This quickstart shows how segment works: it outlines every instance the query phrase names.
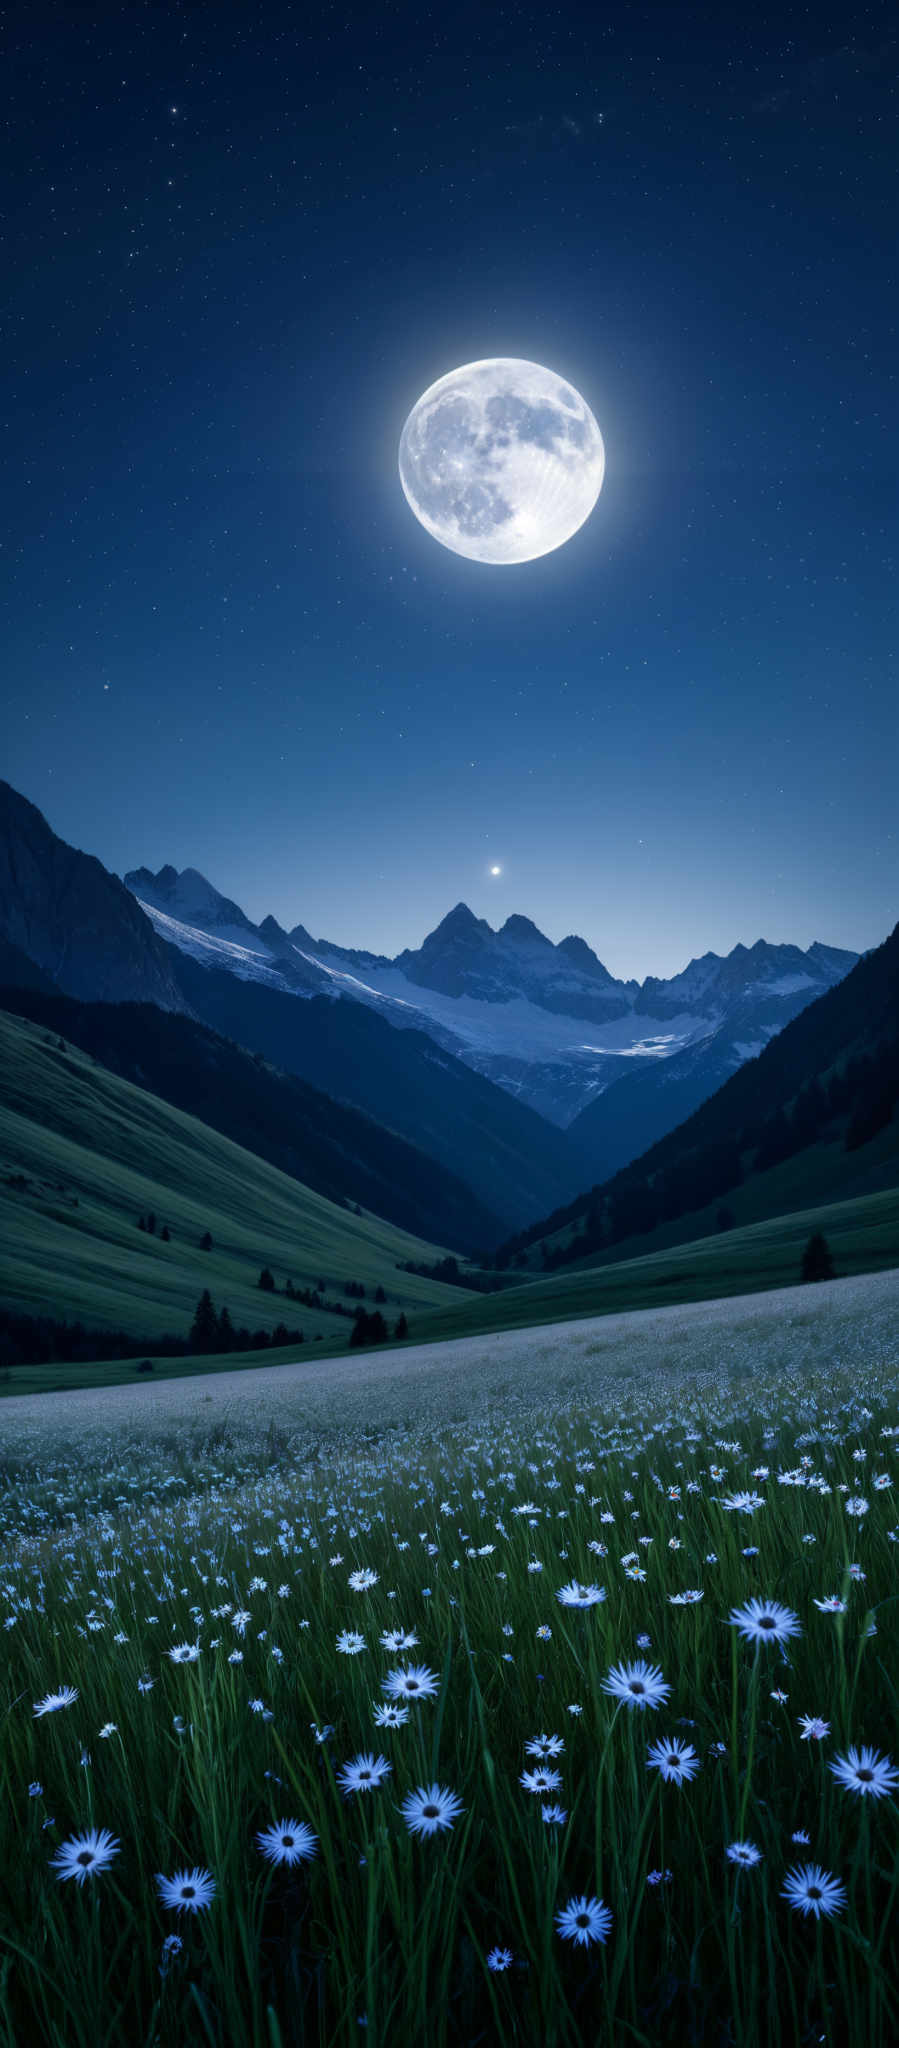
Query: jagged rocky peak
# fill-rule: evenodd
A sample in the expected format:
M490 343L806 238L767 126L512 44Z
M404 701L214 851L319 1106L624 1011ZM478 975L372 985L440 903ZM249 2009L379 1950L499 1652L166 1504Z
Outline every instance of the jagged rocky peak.
M124 878L125 885L140 901L185 923L198 925L205 929L229 928L253 933L257 930L237 903L221 894L200 871L190 866L179 872L170 864L164 864L155 875L145 866L128 872Z
M448 939L457 937L470 938L477 932L490 937L495 936L485 920L476 918L474 914L464 902L460 901L440 922L424 941L425 945L438 938Z
M615 979L587 943L579 935L569 935L560 942L555 950L580 972L590 974L608 983L612 983Z
M173 895L178 882L178 871L170 864L165 864L155 876L149 867L143 866L130 872L125 878L126 884L137 894L140 886L153 887L161 894Z
M258 928L259 934L268 945L282 948L290 945L292 935L288 934L279 924L272 914L268 914Z
M508 941L515 945L535 945L553 950L552 943L529 918L519 914L513 914L508 917L497 935L499 939Z

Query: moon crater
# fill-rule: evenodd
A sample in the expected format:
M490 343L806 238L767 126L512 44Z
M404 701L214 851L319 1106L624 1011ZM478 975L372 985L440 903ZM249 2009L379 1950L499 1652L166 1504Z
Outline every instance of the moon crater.
M498 358L471 363L445 375L425 391L407 418L400 441L399 470L403 491L417 519L436 540L458 554L490 563L523 562L547 553L565 543L587 519L598 498L604 474L604 449L599 427L583 397L553 371L523 359Z

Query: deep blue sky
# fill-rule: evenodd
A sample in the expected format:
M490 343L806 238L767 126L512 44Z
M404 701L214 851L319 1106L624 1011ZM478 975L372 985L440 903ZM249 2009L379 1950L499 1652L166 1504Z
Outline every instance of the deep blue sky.
M496 925L513 910L530 915L555 939L580 931L615 973L672 973L692 954L765 938L872 945L899 917L899 732L895 662L897 80L899 48L892 8L491 7L142 6L42 8L33 2L14 16L4 64L10 113L5 266L15 279L3 344L5 772L63 833L120 873L135 863L197 865L251 913L387 952L414 943L461 897ZM418 527L400 491L395 454L404 416L426 385L458 363L493 354L530 356L571 379L595 411L606 443L607 476L596 512L566 548L528 565L492 568L451 555Z

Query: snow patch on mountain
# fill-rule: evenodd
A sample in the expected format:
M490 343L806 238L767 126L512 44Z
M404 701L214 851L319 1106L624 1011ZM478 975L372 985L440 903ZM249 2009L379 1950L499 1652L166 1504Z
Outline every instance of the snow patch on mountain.
M206 966L219 965L245 979L259 979L283 984L283 978L270 968L271 954L260 940L252 948L245 943L246 931L240 927L225 927L212 933L191 925L160 910L151 902L136 896L136 900L160 936Z
M756 1055L790 1017L849 970L857 956L815 943L804 953L794 946L738 945L725 957L709 952L668 980L616 981L585 941L573 936L555 946L528 918L512 915L497 932L460 902L415 951L406 950L395 959L314 940L301 924L288 933L270 916L258 928L196 870L164 867L155 875L143 867L124 878L160 935L201 963L302 996L326 995L372 1006L396 1027L422 1029L442 1048L563 1127L629 1070L660 1066L682 1054L694 1065L731 1068Z

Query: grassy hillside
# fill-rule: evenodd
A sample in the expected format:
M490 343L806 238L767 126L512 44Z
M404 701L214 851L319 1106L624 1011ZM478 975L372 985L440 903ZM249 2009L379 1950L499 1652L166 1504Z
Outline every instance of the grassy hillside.
M543 1280L532 1280L489 1297L466 1295L430 1284L432 1293L443 1295L445 1305L430 1312L410 1309L410 1346L632 1310L735 1296L791 1285L797 1282L802 1251L813 1229L823 1230L834 1253L839 1278L899 1267L899 1188L875 1195L796 1213L661 1252L588 1271L565 1269ZM115 1385L135 1381L134 1359L59 1365L16 1366L0 1377L0 1397ZM264 1351L194 1359L157 1358L154 1371L160 1379L283 1363L292 1353ZM318 1358L347 1347L332 1317L322 1343L314 1348ZM304 1329L317 1319L301 1310Z
M823 1231L833 1252L838 1277L899 1266L899 1188L847 1201L793 1212L643 1256L585 1268L566 1267L542 1280L531 1280L500 1295L461 1299L439 1312L410 1319L410 1339L414 1342L527 1326L571 1318L761 1291L797 1283L803 1247L814 1230Z
M76 1045L114 1073L194 1117L332 1201L357 1204L407 1231L467 1252L496 1243L501 1231L496 1217L479 1204L471 1188L416 1147L347 1104L332 1099L190 1017L147 1003L85 1003L59 993L0 986L0 1008Z
M840 1137L810 1147L762 1173L754 1173L726 1195L650 1231L629 1238L604 1251L594 1252L570 1264L574 1272L615 1264L718 1233L717 1215L723 1204L739 1226L848 1201L899 1186L899 1120L894 1120L865 1147L847 1154ZM572 1237L570 1225L527 1249L527 1271L541 1277L543 1244L549 1252Z
M0 1013L0 1242L0 1302L9 1307L147 1335L187 1332L200 1291L208 1285L218 1308L225 1302L236 1325L270 1329L280 1321L347 1342L349 1323L257 1289L260 1267L270 1266L280 1289L288 1275L298 1288L324 1281L328 1294L339 1296L348 1279L386 1288L390 1309L417 1313L450 1300L455 1290L420 1276L395 1271L397 1259L432 1260L443 1251L378 1219L342 1209L189 1116L110 1073L70 1046L64 1052L35 1025ZM169 1244L137 1228L138 1216L151 1210L172 1233ZM213 1236L212 1252L198 1248L206 1230Z

